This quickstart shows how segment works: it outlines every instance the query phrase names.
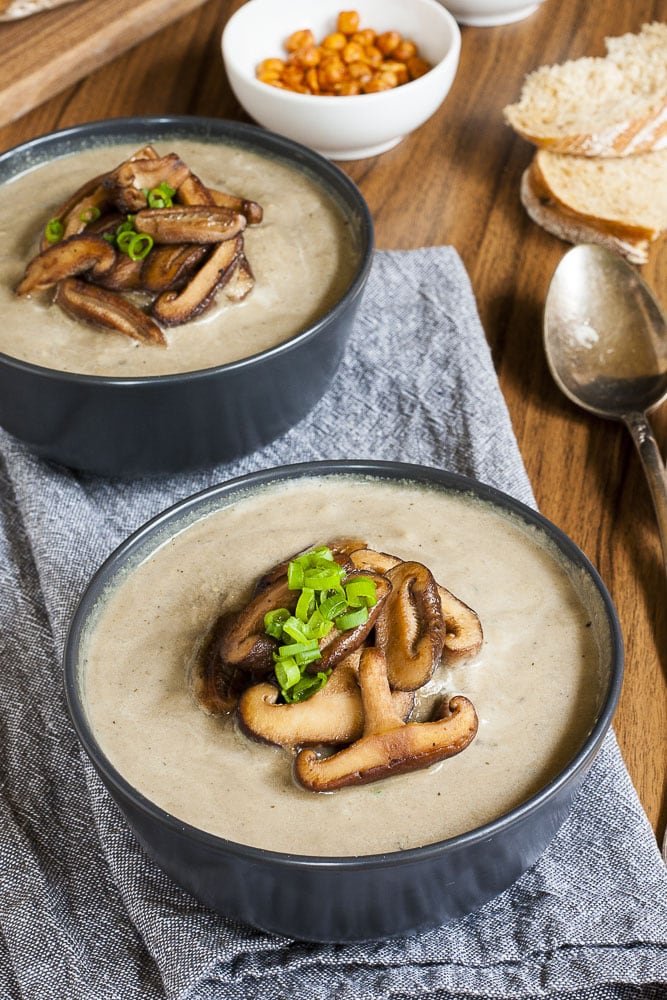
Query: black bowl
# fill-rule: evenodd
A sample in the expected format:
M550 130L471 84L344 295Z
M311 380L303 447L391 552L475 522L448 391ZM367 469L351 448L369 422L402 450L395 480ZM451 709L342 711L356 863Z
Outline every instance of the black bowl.
M465 915L508 887L538 859L560 827L609 727L621 687L624 649L615 610L598 574L574 543L542 516L491 487L445 472L397 463L329 462L305 464L251 474L205 491L164 512L131 536L96 573L75 613L66 645L64 665L67 700L74 726L89 757L147 853L176 881L213 909L263 929L301 939L342 942L378 938L422 930ZM573 576L589 581L601 609L595 626L605 653L603 686L599 710L583 746L553 780L530 799L497 820L463 835L419 848L363 857L311 857L285 854L238 845L183 823L138 793L104 756L88 720L82 690L83 652L86 630L105 594L125 570L141 561L175 531L252 488L297 477L343 474L423 483L449 492L471 494L490 506L513 514L556 548Z
M183 374L125 378L66 373L28 363L0 353L0 424L41 456L70 467L107 476L135 477L207 466L246 454L278 437L303 418L324 393L339 364L371 266L374 240L373 222L361 193L340 169L310 149L256 127L213 118L174 116L107 120L81 125L31 140L0 155L0 184L51 158L114 142L142 143L185 138L229 144L263 154L303 172L335 199L345 216L357 242L359 261L353 280L341 299L319 320L281 345L237 362Z

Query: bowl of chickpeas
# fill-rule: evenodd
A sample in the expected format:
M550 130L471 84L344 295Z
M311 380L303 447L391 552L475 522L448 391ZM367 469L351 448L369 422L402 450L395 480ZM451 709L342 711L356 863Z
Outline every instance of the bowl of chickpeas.
M391 148L424 123L438 110L451 88L458 66L461 41L456 19L436 0L358 0L354 8L342 9L341 0L249 0L228 21L222 36L222 56L230 85L241 106L253 120L264 127L310 147L331 160L352 160L375 156Z

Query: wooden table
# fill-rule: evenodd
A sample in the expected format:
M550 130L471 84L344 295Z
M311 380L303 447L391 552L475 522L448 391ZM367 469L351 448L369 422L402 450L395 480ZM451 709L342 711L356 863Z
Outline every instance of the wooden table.
M654 830L661 836L667 819L667 588L662 572L658 537L649 495L637 457L625 429L578 412L555 388L545 363L541 333L541 315L549 278L567 246L538 228L525 216L518 198L519 180L532 149L503 123L500 109L517 98L524 74L541 64L604 52L603 37L638 30L646 21L667 20L667 0L548 0L524 22L499 28L463 28L460 70L445 104L429 122L393 150L377 158L341 165L363 190L375 220L378 248L412 248L424 245L453 244L466 264L521 451L541 510L576 541L600 571L617 606L626 642L626 679L614 726L629 770ZM0 130L0 150L53 129L100 118L159 113L188 113L243 119L221 67L219 40L226 19L240 4L239 0L211 0ZM667 241L655 246L643 273L667 308ZM667 408L653 419L663 446L667 441Z

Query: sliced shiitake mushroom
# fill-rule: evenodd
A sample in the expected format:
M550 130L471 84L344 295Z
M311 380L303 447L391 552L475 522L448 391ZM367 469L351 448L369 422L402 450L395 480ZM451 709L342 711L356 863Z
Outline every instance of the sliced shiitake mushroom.
M483 629L477 613L461 600L444 587L438 586L446 631L443 653L443 660L450 664L466 659L471 659L479 653L483 644Z
M243 301L252 290L255 283L255 279L249 263L244 253L240 253L237 258L229 278L224 285L224 294L231 301L237 303Z
M395 774L423 768L458 753L470 743L477 730L477 718L473 705L460 695L450 699L440 708L436 719L430 722L406 723L396 711L387 679L385 657L375 646L362 649L359 673L364 713L363 736L350 746L332 756L321 758L313 751L303 750L296 759L296 775L301 784L315 791L331 791L337 788L369 782Z
M263 683L247 688L240 697L238 710L241 726L247 734L256 739L287 748L324 744L333 746L347 744L359 738L363 731L363 706L357 675L361 650L356 650L336 666L324 687L303 702L288 704L278 703L279 691L273 684ZM392 706L402 720L408 719L414 704L414 694L409 692L392 693Z
M391 584L385 576L368 572L353 571L346 575L343 581L343 586L359 575L374 580L376 601L375 605L368 608L368 617L365 623L347 630L341 631L334 627L320 642L321 659L314 662L310 668L314 672L331 669L336 666L339 662L363 645L378 621L392 588Z
M54 302L68 314L95 327L121 333L138 341L159 346L167 346L160 327L137 307L117 293L95 286L75 278L67 278L58 282Z
M244 215L247 220L248 224L260 224L263 217L263 209L258 203L224 192L207 187L192 171L178 189L179 200L185 205L216 205L232 212Z
M116 261L116 252L109 242L99 235L82 233L53 244L35 256L28 264L21 280L14 291L20 296L27 296L51 287L64 278L89 272L93 277L106 274L112 269Z
M427 567L415 561L398 562L384 574L391 584L391 592L376 623L376 644L386 657L389 682L394 690L416 690L429 680L442 655L445 638L445 628L438 585Z
M363 734L361 738L330 756L322 757L313 748L302 749L295 759L295 775L300 784L311 791L328 792L344 787L368 783L393 775L425 768L457 754L466 748L477 734L478 722L474 706L464 696L455 696L445 701L434 720L427 722L404 722L395 709L387 676L385 656L376 646L362 649L359 672L364 718Z
M214 189L209 189L213 198L214 204L226 209L243 214L250 225L256 225L262 222L263 218L263 207L256 202L242 198Z
M88 224L108 207L110 203L108 192L101 182L90 192L77 201L67 213L61 217L64 228L64 238L87 230Z
M362 570L371 570L375 572L384 574L403 560L393 555L364 547L352 552L350 557L355 567Z
M215 206L203 205L177 206L163 208L145 208L135 213L134 226L137 232L148 234L159 244L216 243L233 239L246 228L246 216Z
M160 294L166 291L178 291L185 285L211 250L206 244L176 244L171 245L154 246L142 263L141 272L141 284L146 291L156 294Z
M273 670L273 660L272 655L277 646L277 641L265 633L264 626L265 615L270 611L283 607L293 612L298 598L298 592L289 589L286 573L256 594L250 602L228 619L225 628L221 629L219 649L222 661L261 676L268 674Z
M135 291L143 289L142 274L142 260L135 260L123 253L119 253L112 268L103 275L96 275L94 283L103 288L116 291Z
M64 221L70 217L75 206L89 198L98 190L107 174L105 173L89 179L82 185L53 213L52 218L57 219L64 225ZM41 238L40 250L45 250L51 245L44 235Z
M229 277L242 245L241 237L231 240L227 240L217 245L203 265L198 269L180 292L165 291L152 303L152 312L156 319L166 326L176 326L187 322L203 312L211 305L218 291Z
M228 626L231 614L223 614L218 619L200 649L195 652L187 671L187 681L188 687L198 707L208 715L218 716L231 713L236 708L241 692L254 681L252 674L224 661L220 655L220 645L221 637Z
M103 183L109 194L110 199L122 212L133 213L146 207L147 203L146 191L153 189L161 183L168 183L175 191L189 174L189 169L175 152L161 157L132 157L118 166L104 178Z

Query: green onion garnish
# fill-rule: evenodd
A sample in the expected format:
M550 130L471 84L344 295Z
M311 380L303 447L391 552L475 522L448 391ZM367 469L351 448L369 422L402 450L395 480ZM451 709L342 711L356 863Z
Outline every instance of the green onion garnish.
M135 233L130 241L127 251L129 257L133 260L140 260L146 257L154 245L154 240L149 234L141 233Z
M45 238L50 243L55 243L61 240L64 234L64 227L62 222L56 216L48 222L45 228Z
M363 606L340 616L335 619L335 624L339 631L344 631L355 628L364 623L368 620L368 610L366 606Z
M161 182L159 185L152 189L142 189L150 208L164 208L173 206L173 197L175 193L175 189L165 182Z
M99 207L93 205L85 209L80 213L79 218L80 221L87 223L94 221L100 218L101 214Z
M352 629L368 620L368 609L377 603L376 588L373 580L364 576L355 576L344 586L345 569L336 562L329 547L320 546L289 561L287 573L289 589L300 590L293 615L285 608L274 609L264 616L264 629L267 634L278 640L279 645L274 653L275 673L284 701L291 703L308 699L325 685L330 673L322 671L315 675L306 671L308 665L322 658L318 640L323 638L335 627L341 631Z

